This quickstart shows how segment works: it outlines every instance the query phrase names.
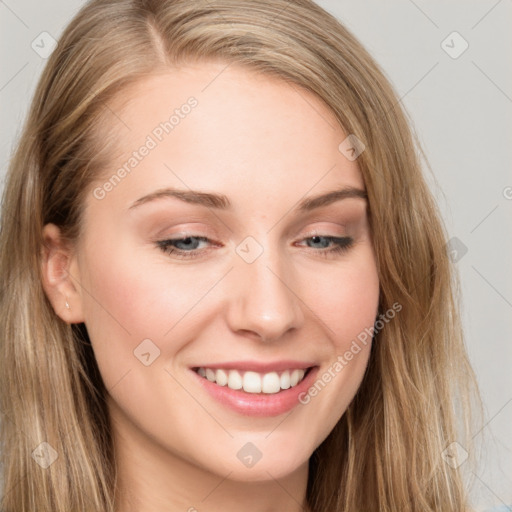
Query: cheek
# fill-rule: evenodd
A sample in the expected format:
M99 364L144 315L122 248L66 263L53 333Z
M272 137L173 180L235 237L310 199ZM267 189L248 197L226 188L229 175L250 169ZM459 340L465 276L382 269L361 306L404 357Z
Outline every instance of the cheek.
M330 272L316 273L314 292L309 297L308 301L315 305L314 312L322 321L325 327L324 331L328 340L328 354L316 378L315 382L301 402L321 417L329 418L322 427L325 436L335 424L348 406L358 389L364 374L370 353L374 325L378 313L379 291L379 280L373 251L370 246L365 246L356 256L337 265Z
M373 326L378 313L379 291L379 279L372 250L368 248L349 261L341 263L321 273L316 272L314 283L307 285L310 290L308 302L313 305L312 309L323 321L331 339L336 346L336 350L341 350L366 329Z
M164 335L179 319L183 314L179 305L183 303L183 297L179 298L178 286L169 290L162 281L159 268L141 268L141 258L133 251L123 251L111 246L101 251L109 258L100 258L96 249L85 253L82 276L84 317L99 368L107 388L113 385L137 362L133 351L146 339L153 340L157 347L161 346L161 340Z
M204 293L205 285L197 273L175 271L171 276L164 260L148 261L147 250L146 255L131 246L130 250L124 251L111 248L106 252L110 257L101 260L94 253L88 254L84 266L87 270L83 287L91 292L84 295L87 319L102 325L102 328L111 328L134 337L162 337Z
M336 271L328 275L317 275L318 292L312 298L315 305L314 311L321 319L326 327L324 331L329 339L328 354L312 385L300 398L301 403L310 416L324 419L316 425L315 439L317 443L315 447L328 435L345 412L358 390L365 372L370 354L374 324L378 313L379 289L378 275L372 252L369 251L356 260L351 260L350 264L337 266Z
M100 258L96 244L90 244L95 247L85 252L81 271L83 290L84 315L87 328L100 370L107 387L114 384L132 367L139 368L140 364L135 358L135 353L143 341L149 339L157 347L154 352L163 356L156 360L156 367L175 356L184 346L191 328L190 319L197 311L201 301L218 278L213 276L211 271L191 271L192 267L175 267L171 269L168 262L158 253L148 258L148 248L125 247L121 239L102 248L101 254L109 254L108 258Z

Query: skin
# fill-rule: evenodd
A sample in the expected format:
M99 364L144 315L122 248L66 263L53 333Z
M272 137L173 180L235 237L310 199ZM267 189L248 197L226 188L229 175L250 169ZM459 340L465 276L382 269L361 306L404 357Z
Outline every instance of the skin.
M193 95L199 103L135 168L102 199L87 194L83 235L73 247L62 242L56 225L45 225L44 288L57 314L68 323L85 322L106 388L119 469L119 511L290 511L300 511L305 498L309 457L340 419L358 389L368 361L370 342L311 401L277 417L246 417L221 404L204 391L189 368L206 362L300 360L316 362L321 376L377 316L379 283L365 199L351 197L301 215L293 210L301 199L349 186L365 189L356 161L349 161L337 148L346 137L330 110L311 92L233 65L208 61L156 74L123 91L110 106L116 117L105 122L116 143L111 165L94 186L101 186L142 145L154 128ZM165 186L225 194L232 203L231 210L222 211L165 197L128 209L139 198ZM202 254L196 258L182 259L159 248L155 241L182 237L205 236L211 241L177 247ZM133 353L143 339L151 339L161 354L147 367ZM235 251L247 236L255 238L263 252L250 264ZM263 457L250 469L237 458L237 452L249 441L258 447ZM313 235L354 238L353 246L343 253L321 254L335 245L327 239L311 239Z

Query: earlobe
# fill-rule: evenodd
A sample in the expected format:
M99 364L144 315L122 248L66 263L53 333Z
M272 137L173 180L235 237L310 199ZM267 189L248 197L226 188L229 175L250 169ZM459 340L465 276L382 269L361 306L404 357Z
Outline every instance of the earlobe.
M43 246L41 252L42 285L48 298L51 303L56 314L64 321L68 323L79 323L84 321L82 310L82 301L79 280L73 248L61 235L60 229L54 224L45 224L43 231Z

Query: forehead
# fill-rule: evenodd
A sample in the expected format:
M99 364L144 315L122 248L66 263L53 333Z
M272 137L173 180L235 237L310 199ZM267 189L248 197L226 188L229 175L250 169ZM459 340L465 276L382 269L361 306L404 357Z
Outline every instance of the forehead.
M364 187L356 162L348 160L337 148L347 135L341 128L334 114L319 97L297 85L232 64L217 62L203 62L161 71L138 81L118 94L109 104L102 130L107 128L112 144L112 159L100 179L106 180L123 165L128 172L122 183L123 194L129 195L167 185L212 190L221 187L228 193L235 181L258 193L258 177L264 177L261 192L285 188L303 195L321 181L320 188L338 184ZM142 148L144 156L136 155Z

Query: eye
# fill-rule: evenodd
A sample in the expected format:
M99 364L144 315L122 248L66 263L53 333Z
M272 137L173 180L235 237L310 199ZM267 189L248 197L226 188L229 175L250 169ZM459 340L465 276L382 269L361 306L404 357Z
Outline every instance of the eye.
M188 237L181 238L162 240L157 242L158 247L165 253L175 255L181 258L193 258L198 256L204 252L203 250L198 250L198 244L201 242L206 242L210 240L206 237L198 236L186 236ZM181 246L182 248L176 247Z
M315 251L321 255L328 257L327 256L339 254L347 252L354 244L354 239L351 237L343 237L325 236L316 234L316 235L303 239L306 241L311 241L315 244L320 244L321 246L319 251ZM329 244L334 244L332 245L329 248Z
M207 248L199 248L201 243L213 244L208 237L188 235L190 236L179 238L162 240L156 242L157 246L165 253L183 259L190 259L202 256ZM326 257L344 253L350 249L354 243L354 239L350 237L343 237L325 236L316 234L313 236L303 239L303 241L312 242L313 248L309 243L308 245L314 252Z

